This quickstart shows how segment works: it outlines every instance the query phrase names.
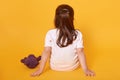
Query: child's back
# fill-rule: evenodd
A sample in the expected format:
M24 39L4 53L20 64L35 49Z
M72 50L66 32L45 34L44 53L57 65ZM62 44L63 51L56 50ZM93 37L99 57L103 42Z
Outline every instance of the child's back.
M72 44L71 44L66 47L62 47L62 48L57 45L56 42L59 32L59 30L55 29L51 29L53 30L49 30L46 35L45 42L45 47L48 46L50 46L52 48L50 60L50 67L54 70L64 71L68 71L76 69L79 65L79 62L78 57L76 53L76 49L79 48L83 48L83 46L82 35L80 31L76 30L77 34L77 36L76 40L74 40Z

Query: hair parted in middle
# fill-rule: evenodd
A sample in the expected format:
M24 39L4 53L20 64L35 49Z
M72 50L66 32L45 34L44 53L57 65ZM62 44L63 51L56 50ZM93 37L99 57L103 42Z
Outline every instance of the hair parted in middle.
M55 15L54 23L56 28L59 30L59 34L58 38L56 42L59 47L65 47L73 43L73 42L76 38L77 36L77 32L74 28L73 19L74 21L74 11L72 7L66 4L61 4L63 5L59 5L56 10Z

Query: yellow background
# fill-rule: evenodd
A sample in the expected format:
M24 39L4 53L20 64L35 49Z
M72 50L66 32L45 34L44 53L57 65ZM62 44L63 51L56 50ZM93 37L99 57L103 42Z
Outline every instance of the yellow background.
M120 80L120 47L120 1L118 0L0 0L0 80ZM74 19L75 27L78 29L83 33L85 52L87 58L87 62L90 69L94 70L96 72L96 76L91 78L92 77L85 77L85 76L81 68L71 72L59 72L53 71L49 69L48 64L44 73L39 77L30 77L30 74L36 70L37 68L33 69L29 69L21 63L20 64L20 59L21 59L31 53L33 53L37 56L40 55L43 49L44 45L44 41L45 35L48 30L52 28L54 28L53 19L54 21L54 13L57 6L64 3L71 5L74 9L75 13L75 21Z

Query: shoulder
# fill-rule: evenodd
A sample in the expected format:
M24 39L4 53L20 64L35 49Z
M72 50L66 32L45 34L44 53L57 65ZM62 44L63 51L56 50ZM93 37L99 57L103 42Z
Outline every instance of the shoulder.
M76 31L78 36L82 36L82 32L80 30L76 29Z
M56 28L48 30L47 34L48 33L55 32L58 30Z
M48 35L51 36L55 36L57 31L57 29L53 28L55 29L51 29L47 31L46 36Z

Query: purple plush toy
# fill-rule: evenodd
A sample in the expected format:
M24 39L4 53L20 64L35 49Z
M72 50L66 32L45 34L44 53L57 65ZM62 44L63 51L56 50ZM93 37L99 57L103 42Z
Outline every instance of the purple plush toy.
M37 57L37 58L32 54L28 55L30 56L23 58L25 59L21 59L21 62L25 64L28 68L32 68L31 69L36 67L39 63L40 59L41 61L41 56Z

